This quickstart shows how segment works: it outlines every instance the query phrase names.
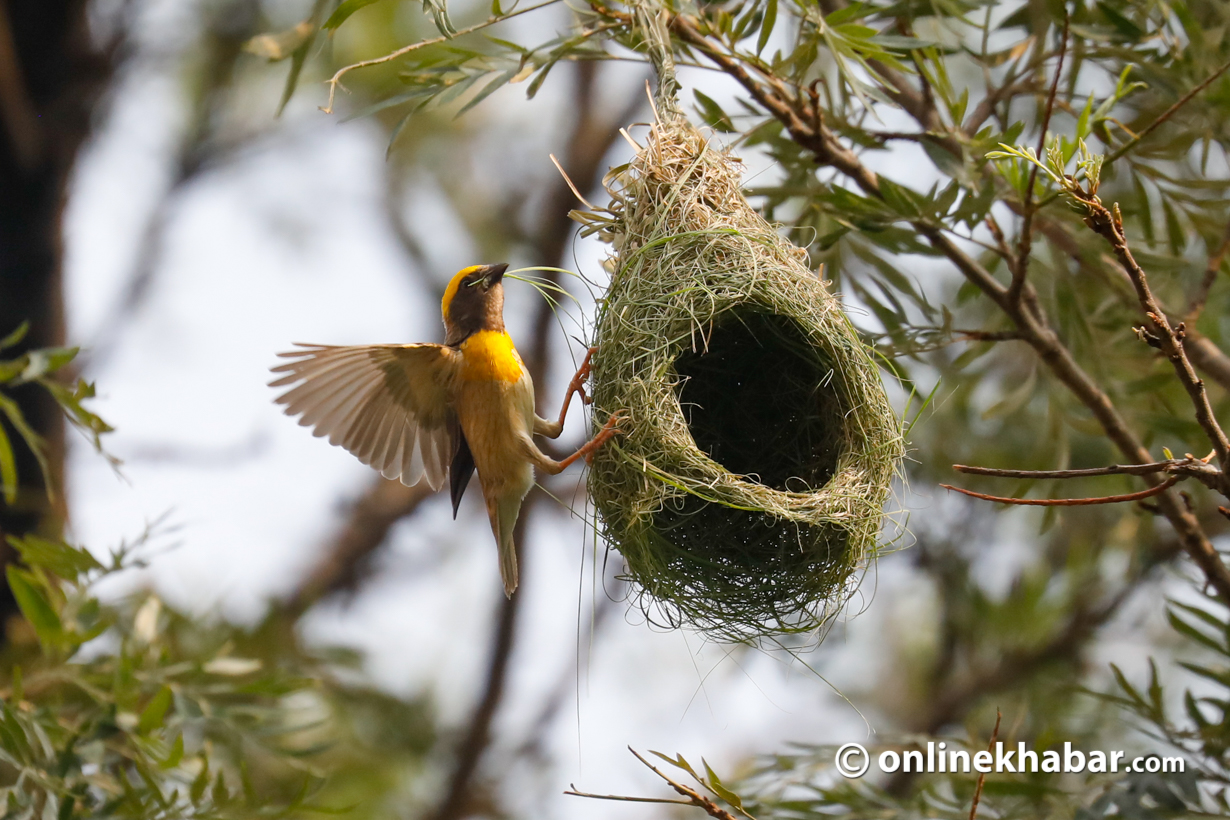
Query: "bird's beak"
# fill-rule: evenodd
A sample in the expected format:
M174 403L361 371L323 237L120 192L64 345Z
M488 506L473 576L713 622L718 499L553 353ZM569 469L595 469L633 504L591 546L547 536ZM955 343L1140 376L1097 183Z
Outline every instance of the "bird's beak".
M500 282L504 274L509 266L507 262L488 266L485 275L485 279L486 287L489 288Z

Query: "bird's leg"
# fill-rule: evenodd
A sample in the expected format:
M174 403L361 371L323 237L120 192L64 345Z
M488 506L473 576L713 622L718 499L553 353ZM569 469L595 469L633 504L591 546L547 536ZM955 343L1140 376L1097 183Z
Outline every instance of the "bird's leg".
M591 358L598 348L590 347L587 351L585 358L570 382L561 408L558 420L554 422L549 422L541 418L535 417L535 434L542 435L552 439L558 438L561 433L572 396L576 393L580 393L583 403L588 404L591 400L586 393L583 385L591 373Z
M603 427L593 438L572 454L559 461L554 460L544 454L535 446L532 459L537 467L547 473L553 475L560 473L579 458L584 457L587 463L592 463L593 453L617 433L621 432L619 425L626 417L622 410L609 417Z

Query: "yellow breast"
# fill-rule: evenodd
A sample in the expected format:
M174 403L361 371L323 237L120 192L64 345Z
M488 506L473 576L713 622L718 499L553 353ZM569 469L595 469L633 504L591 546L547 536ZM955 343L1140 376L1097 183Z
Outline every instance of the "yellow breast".
M462 379L469 381L481 380L515 382L522 376L522 364L509 335L502 331L483 330L474 334L461 343L460 348L464 363L461 372Z

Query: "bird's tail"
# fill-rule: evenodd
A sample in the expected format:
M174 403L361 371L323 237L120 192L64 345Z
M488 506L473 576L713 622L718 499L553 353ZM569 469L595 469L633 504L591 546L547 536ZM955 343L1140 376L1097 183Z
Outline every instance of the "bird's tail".
M522 499L518 498L496 500L489 505L489 515L491 519L492 528L498 543L500 572L506 596L511 597L518 585L518 566L513 534L520 509Z

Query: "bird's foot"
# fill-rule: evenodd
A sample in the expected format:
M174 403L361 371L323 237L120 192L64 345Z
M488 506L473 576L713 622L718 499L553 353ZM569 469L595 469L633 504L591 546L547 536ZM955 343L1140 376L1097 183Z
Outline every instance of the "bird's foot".
M620 426L621 422L626 421L628 417L626 411L620 410L610 416L600 431L581 449L585 451L585 458L587 465L592 464L596 451L605 443L619 433L624 432Z

